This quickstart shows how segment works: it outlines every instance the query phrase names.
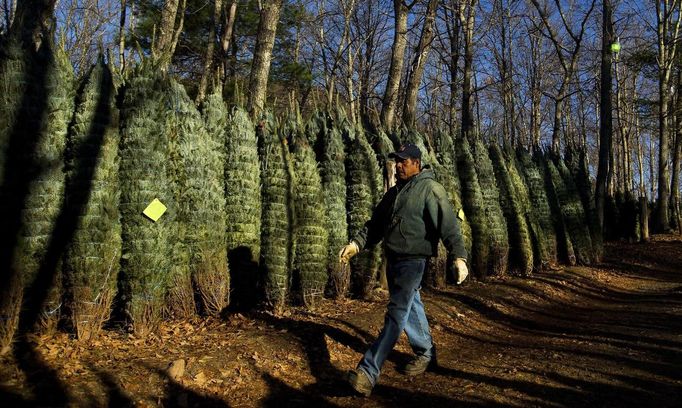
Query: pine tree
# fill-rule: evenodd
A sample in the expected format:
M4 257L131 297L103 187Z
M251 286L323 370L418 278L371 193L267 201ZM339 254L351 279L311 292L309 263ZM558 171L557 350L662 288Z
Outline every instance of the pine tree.
M261 254L260 263L266 306L276 312L281 312L285 304L290 284L290 271L293 259L294 241L293 181L287 143L285 139L281 139L271 114L267 115L257 126L262 179L261 191L262 195Z
M145 64L138 67L126 86L121 114L120 168L122 237L122 249L121 276L119 288L123 311L136 334L143 337L158 328L172 276L173 243L177 238L177 221L179 206L175 199L175 193L169 165L171 155L169 137L167 133L163 107L166 103L165 92L169 85L168 80ZM167 211L155 222L143 215L143 211L156 198L167 207Z
M500 148L497 144L494 143L489 146L489 151L496 180L500 195L500 204L506 220L510 247L510 270L515 271L523 275L529 275L533 269L533 248L531 240L531 236L526 218L525 213L518 191L518 186L513 183L510 171Z
M240 108L234 108L224 137L225 149L225 183L227 239L228 255L231 277L233 300L240 306L251 306L257 298L258 267L257 262L260 257L261 188L260 165L258 158L258 147L254 124L249 118L247 112Z
M483 203L488 221L488 231L490 238L489 263L488 267L491 274L496 275L504 274L507 270L509 253L509 245L506 222L500 206L500 202L499 191L495 181L495 177L490 158L487 150L479 137L474 136L474 140L471 145L471 149L474 163L483 198Z
M83 80L73 121L68 136L68 147L66 164L67 176L66 204L82 202L82 212L78 215L76 228L65 256L64 267L65 294L69 311L67 317L78 338L87 341L97 336L103 323L109 318L110 310L115 293L121 253L121 228L119 210L119 156L118 111L116 107L116 91L110 69L101 58Z

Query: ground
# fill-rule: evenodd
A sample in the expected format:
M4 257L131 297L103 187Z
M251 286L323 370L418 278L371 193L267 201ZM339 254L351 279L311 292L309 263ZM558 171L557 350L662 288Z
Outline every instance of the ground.
M224 319L204 319L165 323L157 335L143 341L118 331L108 331L98 340L86 345L63 334L32 338L15 352L0 358L0 399L4 406L167 406L189 407L268 406L467 407L491 406L540 407L682 407L682 239L678 236L657 236L648 244L607 243L603 264L591 267L567 267L535 274L530 277L510 277L423 293L438 352L439 367L418 377L405 377L399 369L411 356L405 337L384 366L380 381L369 399L352 395L344 382L346 370L353 368L382 325L386 294L378 294L376 301L326 301L313 311L295 309L280 317L264 313L232 314Z

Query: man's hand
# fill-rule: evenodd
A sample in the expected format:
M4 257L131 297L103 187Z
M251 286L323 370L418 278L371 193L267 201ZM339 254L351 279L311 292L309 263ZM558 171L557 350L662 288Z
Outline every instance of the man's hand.
M342 264L347 264L352 257L356 255L359 251L359 247L355 241L350 241L350 243L345 246L340 250L339 255L339 262Z
M468 269L465 258L457 258L454 262L454 269L456 276L456 284L460 285L468 276Z

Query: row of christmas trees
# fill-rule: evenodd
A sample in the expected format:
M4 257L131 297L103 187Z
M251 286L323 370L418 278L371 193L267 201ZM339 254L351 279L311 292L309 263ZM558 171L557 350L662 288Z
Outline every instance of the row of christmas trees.
M381 248L360 253L347 270L338 264L337 251L361 228L384 191L389 153L405 142L417 143L460 214L471 270L477 278L508 273L528 274L535 269L561 261L586 264L601 258L601 235L595 228L591 189L584 154L561 158L483 143L479 138L452 138L447 132L425 137L414 131L369 134L337 113L316 113L305 125L297 115L281 121L267 115L255 124L241 108L228 109L219 94L210 96L199 111L178 82L142 63L123 85L101 61L77 84L63 55L47 58L50 68L41 91L44 107L35 107L36 97L25 99L33 84L26 63L9 53L0 66L1 79L11 88L3 94L0 133L3 211L19 214L15 235L2 241L13 245L8 285L1 307L0 335L4 346L10 343L23 306L32 305L36 286L50 287L40 303L44 324L54 324L57 314L81 339L95 336L114 307L140 336L152 332L164 316L217 315L231 303L247 307L259 303L277 310L292 302L312 306L324 295L366 297L377 284L382 268ZM433 261L426 283L437 286L446 282L447 254L442 251ZM144 209L156 198L168 208L156 223L142 214ZM26 127L20 122L33 112L40 126ZM13 146L18 128L28 146ZM37 170L22 177L13 177L33 167Z

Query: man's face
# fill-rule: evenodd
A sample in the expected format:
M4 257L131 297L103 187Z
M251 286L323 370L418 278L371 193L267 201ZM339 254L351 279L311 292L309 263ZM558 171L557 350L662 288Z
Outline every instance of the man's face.
M396 174L399 180L405 181L409 179L420 172L420 161L411 158L403 159L397 157L395 160L396 164Z

